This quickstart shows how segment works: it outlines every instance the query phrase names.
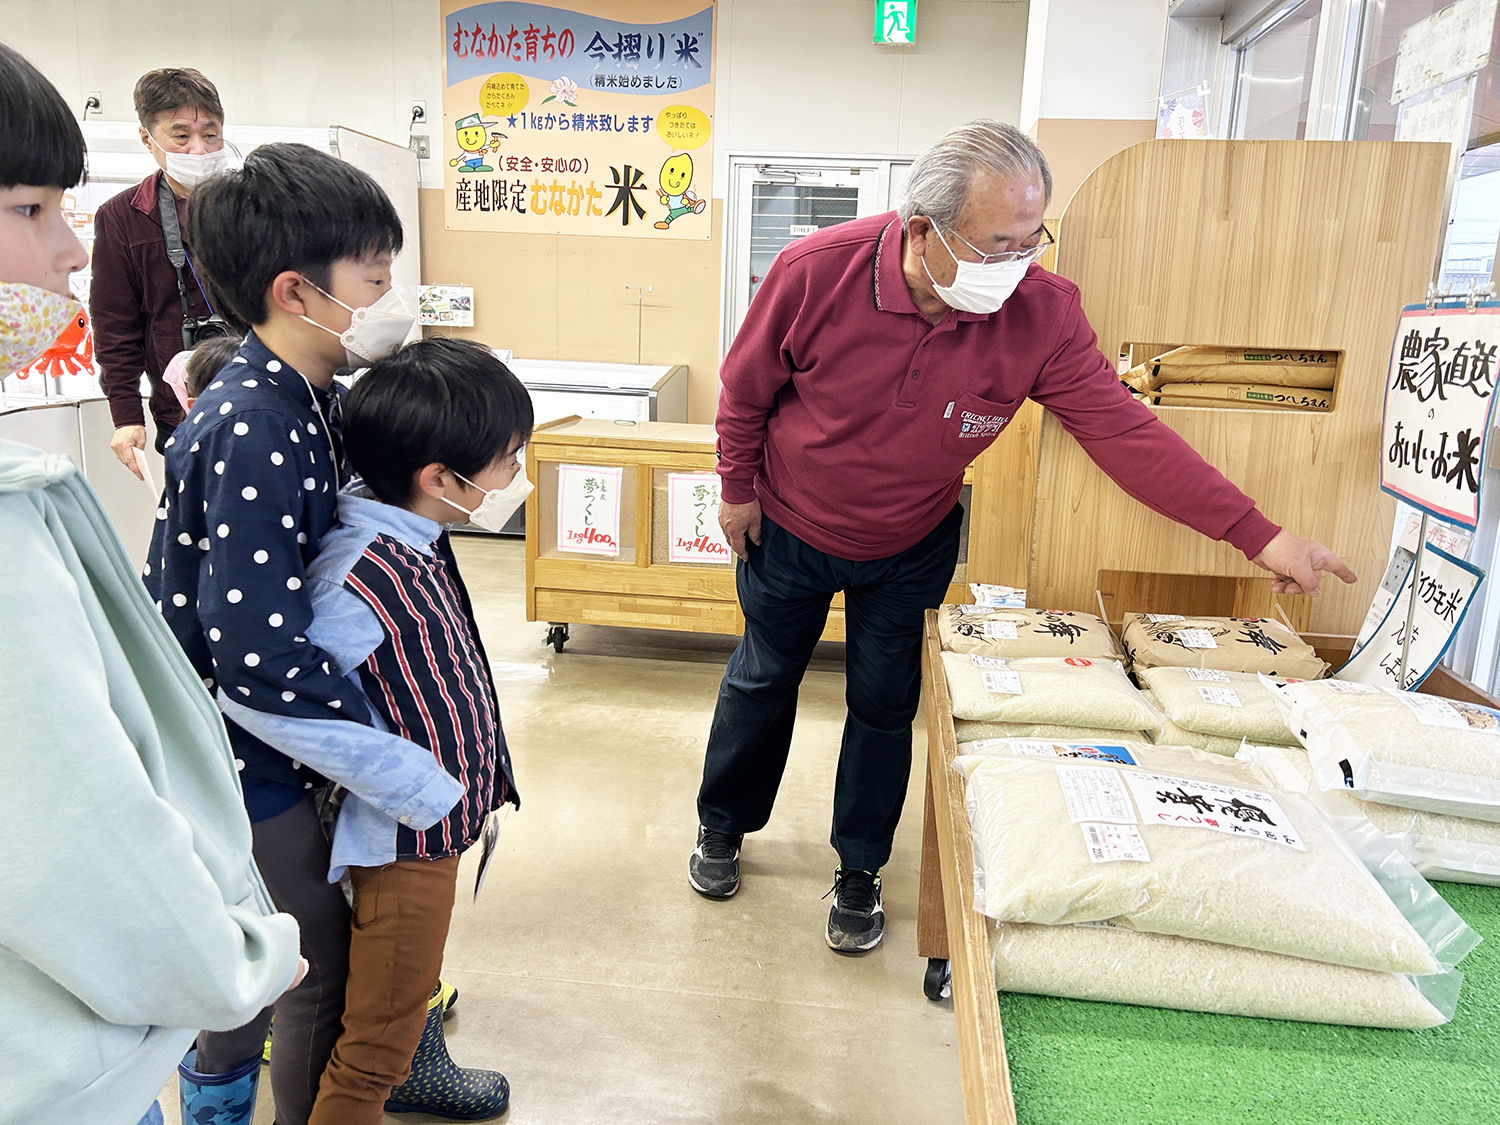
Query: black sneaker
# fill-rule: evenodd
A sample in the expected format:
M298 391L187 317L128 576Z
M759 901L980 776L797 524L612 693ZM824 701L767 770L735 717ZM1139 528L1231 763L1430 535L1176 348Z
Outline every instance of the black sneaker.
M836 870L834 885L830 892L835 898L829 917L826 938L828 946L836 952L854 954L865 953L875 948L882 941L884 920L879 873L840 867Z
M723 833L700 826L696 846L689 863L689 883L694 890L707 897L718 899L728 899L738 891L740 879L739 856L743 836Z

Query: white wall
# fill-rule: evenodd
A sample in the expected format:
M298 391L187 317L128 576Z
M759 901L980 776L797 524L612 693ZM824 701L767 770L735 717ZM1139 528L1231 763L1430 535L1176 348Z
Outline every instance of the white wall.
M1025 80L1020 115L1020 127L1029 130L1039 118L1113 120L1154 118L1159 94L1167 14L1167 0L1039 0L1031 5Z
M432 135L434 151L441 151L441 29L438 0L110 0L0 0L0 38L36 63L80 113L90 90L102 93L104 120L133 121L131 91L139 73L165 65L197 66L216 83L231 122L282 127L345 125L388 140L405 141L411 100L426 100L430 121L414 130ZM873 0L720 0L716 119L719 161L731 150L914 155L948 128L980 115L1018 121L1028 4L990 0L921 0L917 44L907 49L872 45ZM441 163L424 160L424 186L441 187Z

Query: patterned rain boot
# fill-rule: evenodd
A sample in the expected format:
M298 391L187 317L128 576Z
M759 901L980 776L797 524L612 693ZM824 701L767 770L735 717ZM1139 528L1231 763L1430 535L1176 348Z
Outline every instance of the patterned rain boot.
M387 1113L423 1113L451 1120L474 1121L490 1119L504 1113L508 1106L510 1090L506 1077L495 1071L461 1068L452 1061L447 1050L443 1028L445 997L441 986L430 999L423 1034L414 1056L408 1081L393 1089L385 1105Z
M202 1074L193 1069L197 1052L191 1049L179 1065L181 1119L184 1125L249 1125L254 1112L261 1060L258 1054L227 1073L214 1075Z

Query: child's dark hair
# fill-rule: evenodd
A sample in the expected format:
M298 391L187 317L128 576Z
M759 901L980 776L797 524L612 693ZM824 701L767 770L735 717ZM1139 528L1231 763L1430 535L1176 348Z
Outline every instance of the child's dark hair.
M86 146L79 124L60 93L28 60L11 48L0 43L0 187L25 186L52 186L68 190L82 181L85 173Z
M188 398L197 398L220 371L231 362L242 342L241 338L234 336L216 336L201 341L191 351L185 365L185 391Z
M407 346L375 364L355 385L344 405L344 439L348 461L378 498L390 504L404 504L412 498L414 473L434 462L470 479L529 438L535 420L528 391L490 349L472 340L433 337Z
M295 270L326 291L330 288L332 266L337 260L400 251L403 241L401 221L386 194L370 176L348 163L305 145L280 143L261 146L246 156L243 168L212 177L194 190L189 198L186 239L197 269L208 275L220 300L239 321L254 326L267 321L266 289L282 271Z

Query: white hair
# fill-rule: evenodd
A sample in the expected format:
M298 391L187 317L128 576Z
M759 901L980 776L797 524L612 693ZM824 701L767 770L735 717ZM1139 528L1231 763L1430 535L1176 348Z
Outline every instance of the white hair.
M914 161L904 188L898 211L904 226L915 215L925 216L941 227L952 229L959 220L973 176L980 171L992 172L1007 179L1031 179L1040 175L1047 203L1053 194L1050 167L1040 147L1027 135L1012 125L989 119L978 119L951 130Z

